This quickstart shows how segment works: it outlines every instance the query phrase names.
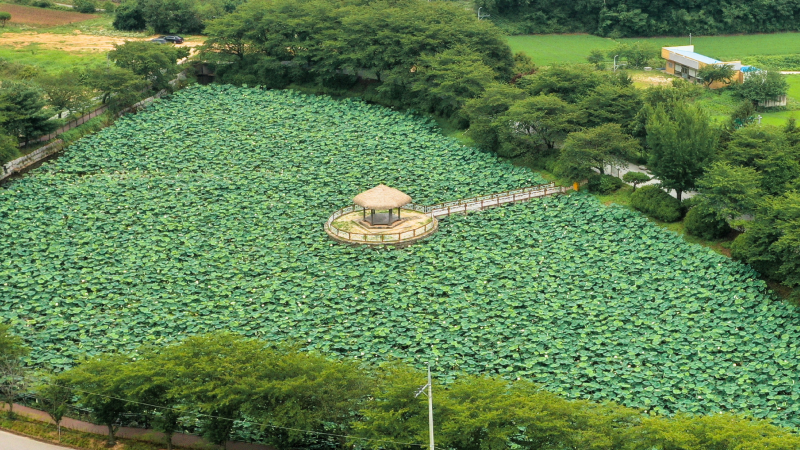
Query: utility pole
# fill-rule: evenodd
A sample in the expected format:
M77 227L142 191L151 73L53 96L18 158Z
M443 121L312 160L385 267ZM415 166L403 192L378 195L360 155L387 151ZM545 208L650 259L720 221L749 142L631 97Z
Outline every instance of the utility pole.
M429 422L429 450L435 450L434 445L434 431L433 412L432 389L430 362L428 361L427 384L419 389L415 395L415 398L424 393L428 398ZM427 393L425 391L427 387Z
M690 32L689 36L690 40L690 45L692 45L692 35Z

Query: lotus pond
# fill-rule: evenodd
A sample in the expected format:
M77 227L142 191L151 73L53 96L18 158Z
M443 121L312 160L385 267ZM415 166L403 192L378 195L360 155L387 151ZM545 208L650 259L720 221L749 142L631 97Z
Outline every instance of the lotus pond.
M427 204L542 183L535 175L443 137L426 120L355 101L340 101L288 92L213 86L190 88L71 147L64 156L0 188L0 314L33 348L30 365L66 367L83 355L135 349L140 343L168 343L189 334L229 330L270 340L296 340L324 353L373 361L396 357L421 363L435 357L439 374L449 378L462 371L528 378L568 397L609 400L663 412L736 410L774 419L779 424L800 426L800 312L770 297L752 269L685 241L621 207L606 207L582 193L442 219L437 235L403 250L380 251L333 244L321 228L327 217L361 191L382 182L409 193L416 202Z

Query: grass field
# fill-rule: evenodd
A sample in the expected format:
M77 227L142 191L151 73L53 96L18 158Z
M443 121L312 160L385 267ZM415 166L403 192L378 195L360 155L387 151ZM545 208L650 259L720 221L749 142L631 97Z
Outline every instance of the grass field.
M17 48L0 45L0 58L6 60L28 65L39 67L41 71L54 73L77 67L85 67L97 65L106 61L106 53L98 51L70 52L66 51L43 48L40 45L32 44L24 47Z
M591 50L598 48L604 50L609 50L617 44L614 40L587 34L576 34L562 35L551 35L508 36L507 40L513 52L523 51L538 65L549 65L555 63L586 63L585 58Z
M709 91L697 100L696 103L702 106L710 115L716 121L726 121L739 104L741 100L735 97L731 91ZM772 112L763 112L759 113L762 117L762 123L772 125L783 126L790 117L800 120L800 75L788 75L786 78L789 85L787 110Z
M592 49L611 50L618 42L614 40L585 34L569 34L565 35L544 35L510 36L508 42L514 52L525 51L537 65L547 65L555 63L586 63L586 57ZM770 55L800 53L800 33L778 33L770 34L693 37L692 42L697 52L723 60L736 60L755 55ZM646 41L655 47L689 45L688 35L681 37L666 37L621 39L620 42Z

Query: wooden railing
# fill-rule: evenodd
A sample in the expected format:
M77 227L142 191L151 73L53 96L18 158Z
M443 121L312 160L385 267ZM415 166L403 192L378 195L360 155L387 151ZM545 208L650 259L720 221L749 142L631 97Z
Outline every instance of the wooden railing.
M428 206L417 205L413 204L405 207L425 213L432 217L443 217L455 213L465 213L471 211L477 211L510 203L525 201L535 198L539 198L555 194L566 192L572 188L564 187L556 187L554 181L546 184L533 186L489 195L470 198Z
M414 229L396 233L384 234L370 234L354 233L338 229L333 226L334 221L343 216L355 212L364 211L365 208L354 205L343 208L333 213L324 225L324 229L331 235L346 241L357 243L378 244L384 243L388 244L406 242L425 235L434 230L437 226L436 218L456 213L467 213L471 211L477 211L510 203L525 201L550 195L564 193L573 188L557 186L552 182L550 183L493 194L465 199L428 206L413 204L406 205L402 208L423 213L430 217L431 221L425 225Z
M433 218L425 225L409 230L396 233L382 234L370 234L354 233L338 229L333 226L333 222L337 219L349 213L366 210L365 208L354 206L348 206L337 211L327 220L324 226L325 230L331 234L351 242L358 242L371 244L390 243L397 243L411 240L424 235L430 232L437 226L436 222ZM425 211L420 211L416 205L408 205L403 208L425 213Z

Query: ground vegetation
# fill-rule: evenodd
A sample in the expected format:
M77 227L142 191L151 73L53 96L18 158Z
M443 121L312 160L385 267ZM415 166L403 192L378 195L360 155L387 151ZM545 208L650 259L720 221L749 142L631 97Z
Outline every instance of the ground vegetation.
M214 86L189 88L74 145L63 157L3 189L1 236L15 243L0 245L4 260L1 313L33 348L29 364L68 367L83 355L135 350L143 341L165 346L183 336L229 329L269 341L300 339L304 348L356 360L439 358L434 367L448 383L464 372L533 380L565 397L609 401L665 413L739 410L789 425L795 413L793 377L798 363L791 346L800 330L791 322L792 306L772 300L755 270L665 232L630 209L606 206L582 193L445 219L435 237L391 255L330 243L319 224L358 193L383 181L410 194L417 203L429 204L541 183L531 172L441 137L429 121L354 100L338 101L289 92ZM224 173L214 163L222 158L227 162ZM208 122L220 125L209 133ZM65 349L64 338L76 343Z

